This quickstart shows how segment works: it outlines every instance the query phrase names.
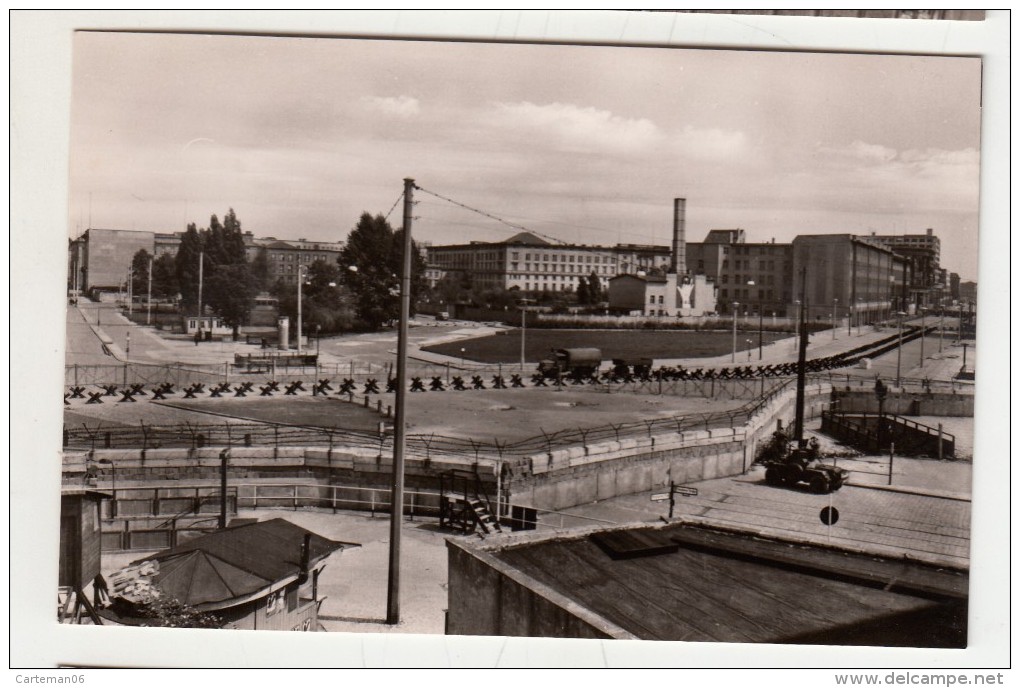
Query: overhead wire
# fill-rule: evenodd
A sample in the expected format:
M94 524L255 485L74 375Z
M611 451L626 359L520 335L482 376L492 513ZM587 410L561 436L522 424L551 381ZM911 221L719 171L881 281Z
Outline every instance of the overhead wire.
M488 212L473 207L447 197L437 193L416 185L417 189L447 202L501 223L512 228L530 233L558 244L567 244L563 240L550 236L516 223L511 222Z

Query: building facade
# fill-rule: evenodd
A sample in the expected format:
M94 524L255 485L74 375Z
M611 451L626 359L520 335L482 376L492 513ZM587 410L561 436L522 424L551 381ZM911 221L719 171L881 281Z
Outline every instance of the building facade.
M840 320L850 317L854 323L868 323L889 318L910 306L908 287L911 277L911 262L881 243L873 241L873 237L847 234L802 235L795 238L792 245L793 266L791 298L787 306L787 317L799 316L801 293L806 298L807 320Z
M473 242L468 244L430 247L428 252L429 268L434 274L463 273L469 276L472 286L484 289L514 289L527 292L538 291L576 291L580 279L595 274L599 279L603 288L608 288L608 280L618 274L618 257L614 249L609 247L565 244L555 244L528 232L522 232L503 242Z
M929 227L924 234L889 235L885 236L873 234L869 237L870 241L887 247L909 261L910 282L907 286L907 301L905 307L915 310L921 307L929 307L938 305L948 293L949 289L947 273L940 266L940 240Z
M145 250L156 258L165 255L177 255L184 232L159 232L90 228L77 238L68 242L68 290L77 290L81 293L117 292L125 290L134 255L140 250ZM286 284L296 284L299 265L306 267L318 259L335 263L343 247L343 242L311 241L304 239L282 241L273 237L257 238L250 232L243 232L247 258L251 262L261 250L266 253L271 284L281 279Z
M69 243L68 276L68 289L78 289L81 293L118 292L126 289L134 255L141 249L154 253L154 232L91 228Z
M275 285L278 281L288 285L296 285L299 273L307 269L313 262L322 261L335 265L344 246L343 242L329 242L309 241L305 239L291 240L279 240L273 237L269 237L262 239L255 239L247 247L248 261L253 261L260 252L264 252L268 266L269 283Z

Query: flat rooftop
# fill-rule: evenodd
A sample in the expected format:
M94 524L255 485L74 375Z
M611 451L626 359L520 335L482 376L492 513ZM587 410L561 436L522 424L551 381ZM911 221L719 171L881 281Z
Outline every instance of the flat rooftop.
M583 536L548 536L502 547L476 547L542 588L563 596L612 624L641 639L716 642L744 642L941 647L966 647L968 573L964 571L838 549L764 538L736 531L672 523L668 525L599 531Z

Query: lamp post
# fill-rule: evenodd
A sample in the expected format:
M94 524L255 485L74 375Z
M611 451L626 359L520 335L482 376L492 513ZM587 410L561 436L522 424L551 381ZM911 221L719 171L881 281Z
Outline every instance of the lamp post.
M298 264L297 269L297 352L300 356L302 352L302 293L303 273L302 275L303 266Z
M731 362L735 363L737 346L737 319L739 302L733 302L733 346Z
M922 320L922 324L920 342L920 361L919 365L923 368L924 364L924 347L926 331L925 326L925 318L927 307L923 306L920 308Z
M520 369L523 371L525 367L526 335L526 306L532 300L528 299L520 299L520 306L522 319L521 336L520 363Z
M751 361L752 351L753 341L750 339L746 339L746 342L748 346L747 351L748 355L748 359L749 363Z
M943 350L944 324L944 306L940 305L939 333L939 353L941 354Z
M902 353L903 331L903 319L906 313L902 311L897 311L898 321L898 335L897 358L896 381L896 387L899 388L901 380L901 363Z
M759 291L759 297L757 306L759 314L759 335L758 339L759 357L759 361L761 361L763 357L763 311ZM750 280L746 283L750 286L755 286L754 280ZM749 359L750 357L750 351L749 353Z
M836 317L838 305L838 298L834 298L833 302L832 319L832 338L834 342L836 339Z
M856 307L857 333L859 337L861 333L861 322L863 317L863 313L861 311L861 301L860 297L857 298Z
M146 318L146 324L147 326L151 324L151 301L152 281L153 261L153 257L149 256L148 269L147 291L146 302L147 307Z

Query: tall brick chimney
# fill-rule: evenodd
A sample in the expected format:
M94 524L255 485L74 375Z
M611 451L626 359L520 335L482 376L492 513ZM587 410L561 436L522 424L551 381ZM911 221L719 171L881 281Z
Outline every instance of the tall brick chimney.
M670 267L669 272L675 274L687 274L685 238L685 213L686 199L682 198L674 198L674 212L673 235Z

